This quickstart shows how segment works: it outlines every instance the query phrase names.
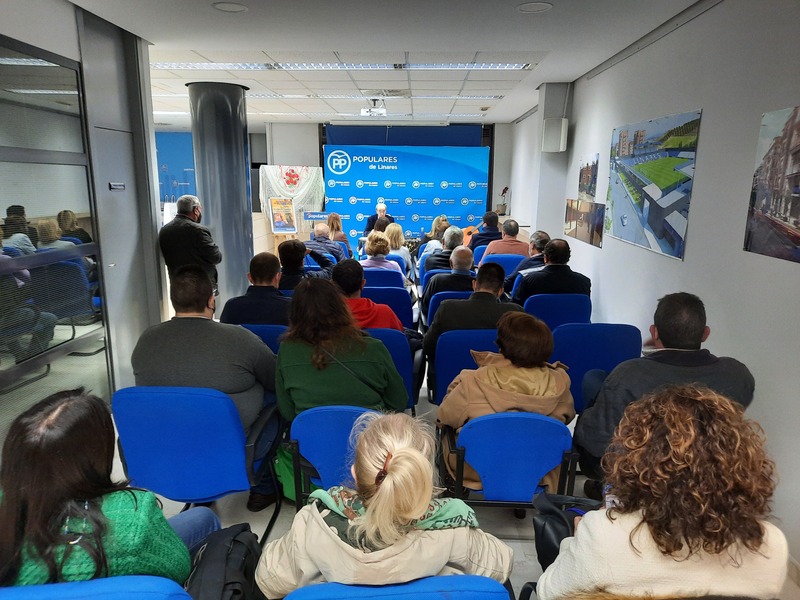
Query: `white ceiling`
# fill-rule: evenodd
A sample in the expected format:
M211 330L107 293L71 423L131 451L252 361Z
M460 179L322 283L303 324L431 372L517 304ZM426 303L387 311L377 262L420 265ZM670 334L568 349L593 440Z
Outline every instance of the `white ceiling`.
M500 123L513 121L538 104L538 85L547 82L571 82L693 4L695 0L552 0L553 10L539 14L522 14L517 8L523 0L408 0L367 2L354 0L238 0L249 10L231 15L214 9L211 0L71 0L75 4L151 42L150 61L155 62L311 62L390 63L513 62L531 63L530 71L418 71L400 70L300 71L151 70L154 116L158 130L182 130L190 128L189 101L185 84L194 81L234 82L248 87L247 111L250 131L262 131L265 122L371 122L443 123L454 122ZM369 99L383 95L375 90L400 90L405 97L384 99L388 117L359 117L360 109L371 105ZM356 94L364 97L356 100L319 97ZM502 96L494 99L468 98L477 96Z

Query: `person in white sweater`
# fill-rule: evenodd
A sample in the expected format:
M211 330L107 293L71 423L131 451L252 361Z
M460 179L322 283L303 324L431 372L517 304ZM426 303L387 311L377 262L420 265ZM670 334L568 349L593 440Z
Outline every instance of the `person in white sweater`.
M297 513L289 533L265 546L256 571L256 583L268 599L282 598L299 587L327 581L346 584L377 585L400 583L428 576L452 574L477 574L505 583L513 566L513 552L505 543L479 529L474 512L460 498L435 499L433 459L436 445L431 426L402 413L382 415L371 411L358 419L350 436L355 442L355 459L351 470L356 489L341 487L312 491L310 503Z
M540 600L552 600L599 592L635 597L696 597L710 595L777 598L786 578L788 554L787 540L779 529L766 520L775 486L774 464L766 454L760 426L744 417L742 406L706 388L697 386L670 386L628 405L603 462L607 481L606 509L589 513L577 524L574 537L563 539L558 557L539 579L536 592Z

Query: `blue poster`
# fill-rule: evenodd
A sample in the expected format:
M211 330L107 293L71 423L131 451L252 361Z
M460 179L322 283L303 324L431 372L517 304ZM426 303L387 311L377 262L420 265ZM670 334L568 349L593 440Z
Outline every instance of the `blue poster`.
M326 199L325 212L338 212L342 218L343 229L353 245L362 236L367 219L375 212L375 205L379 202L386 204L388 214L403 227L405 238L417 237L430 230L432 220L443 213L452 224L464 228L481 223L487 202L489 153L489 147L352 146L325 145L324 150L324 164Z

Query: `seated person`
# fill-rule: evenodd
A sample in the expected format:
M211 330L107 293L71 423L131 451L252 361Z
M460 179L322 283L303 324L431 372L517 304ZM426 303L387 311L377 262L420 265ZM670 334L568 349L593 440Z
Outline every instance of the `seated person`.
M246 291L245 295L233 298L227 301L220 317L220 322L235 324L271 324L288 325L288 321L291 298L282 294L278 289L281 278L280 260L273 254L268 252L262 252L254 256L250 262L247 277L251 284Z
M529 244L517 239L519 232L519 225L515 220L509 219L504 222L502 226L501 239L492 241L488 244L483 257L493 254L511 254L520 255L526 258L530 256Z
M154 493L129 487L126 481L113 481L111 475L115 444L115 432L108 406L101 399L86 393L81 388L56 393L37 403L17 417L11 425L3 447L0 475L0 530L4 532L0 552L0 587L29 585L127 575L150 575L168 578L182 584L190 573L190 554L187 542L194 545L221 525L211 510L204 507L192 508L175 518L175 528L165 519Z
M379 229L378 231L385 231L385 225L387 225L394 222L394 218L387 214L387 206L382 202L378 202L375 207L376 212L367 219L363 235L368 236L371 231L375 229L376 223L379 219L384 219L386 223L383 225L383 229Z
M27 235L33 246L36 247L38 243L38 232L36 227L32 226L28 220L26 214L26 210L24 206L20 205L9 205L6 210L6 225L8 222L8 218L15 217L20 217L25 226L19 228L19 231ZM1 227L4 231L5 237L9 237L13 234L7 230L5 224Z
M339 243L331 239L330 234L330 229L326 223L319 223L315 224L311 239L305 243L306 249L313 249L321 253L327 253L331 255L339 262L347 258L345 251Z
M396 262L387 260L386 257L391 251L389 240L387 236L384 232L374 231L367 237L366 246L366 251L368 258L360 261L363 268L393 270L405 275L400 267Z
M434 474L433 461L436 444L429 426L404 414L384 415L367 412L355 423L352 436L356 438L354 462L351 471L354 481L354 490L340 486L312 492L310 503L298 512L288 533L265 546L256 571L256 582L267 598L281 598L298 588L327 581L360 585L381 585L401 583L425 577L448 574L475 574L506 582L513 566L513 552L505 543L479 529L474 511L459 499L434 497Z
M780 529L766 520L775 486L775 466L766 453L761 427L745 418L741 406L707 388L691 385L666 387L628 405L603 462L608 486L607 509L588 512L576 526L575 535L562 541L559 555L538 580L537 593L539 600L585 597L600 590L614 597L639 598L744 597L770 599L779 597L787 574L788 544Z
M83 243L92 243L92 239L91 235L79 226L77 217L73 211L69 210L61 210L56 217L58 225L62 231L63 235L78 239Z
M366 283L363 267L357 260L347 259L334 266L332 274L332 280L341 290L344 295L347 304L359 328L389 328L404 332L404 327L396 315L388 305L378 304L367 298L362 298L361 293Z
M591 280L584 275L574 271L567 264L571 255L569 244L564 239L553 239L546 244L543 254L545 267L539 269L535 269L524 276L511 300L523 306L528 297L537 294L556 294L569 293L590 295L591 289Z
M390 223L387 227L385 232L389 240L391 254L397 254L403 258L405 265L405 274L407 278L412 279L414 272L412 258L409 250L405 245L405 239L402 228L398 223Z
M282 267L282 275L279 284L279 290L293 290L300 281L306 278L316 278L329 279L334 265L332 261L316 250L307 248L300 240L292 239L281 242L278 247L278 254ZM307 254L320 266L321 270L305 270L304 259Z
M546 362L553 351L553 335L545 323L523 312L508 312L501 316L497 324L497 344L501 353L471 351L478 370L463 370L451 383L437 413L437 426L451 426L458 431L471 419L500 412L527 412L545 415L567 424L574 418L575 412L570 389L570 379L564 366L559 363L552 365ZM447 436L442 436L442 454L451 477L455 475L456 460L454 450L449 447ZM469 465L465 465L464 484L467 488L480 489L481 485L477 474ZM558 467L546 475L543 482L551 493L557 492L559 472Z
M518 264L514 271L507 275L504 286L506 292L511 294L517 275L521 273L526 274L533 269L542 268L544 265L544 257L543 252L546 245L550 240L550 235L540 229L531 234L529 241L530 247L530 258L525 259Z
M444 291L473 291L474 274L471 270L473 263L473 252L467 247L462 245L457 247L451 252L449 261L451 273L438 273L431 276L426 285L420 303L420 311L427 317L431 299L436 293Z
M291 307L289 329L281 343L277 361L276 388L278 406L283 417L289 422L303 410L322 405L354 405L377 410L402 411L407 407L408 397L403 381L383 343L366 335L358 328L339 288L331 281L313 278L304 280L296 288Z
M576 447L580 455L581 470L594 480L602 479L600 461L627 406L636 400L666 384L697 383L704 385L746 407L752 402L754 390L754 378L745 365L732 358L715 356L700 346L710 336L703 300L692 294L680 292L666 295L659 300L650 331L657 350L646 357L628 360L620 364L604 379L606 373L590 371L584 379L584 396L586 407L577 422L574 435ZM602 485L595 484L592 494L597 496ZM598 382L592 382L592 378L599 378Z
M61 239L62 232L55 219L41 219L38 224L39 240L38 249L51 249L55 250L64 249L73 249L77 246L72 242ZM95 264L93 260L85 256L79 258L83 266L89 280L96 280L96 275L94 271Z
M330 233L330 239L336 242L341 241L347 243L347 256L344 258L352 257L352 251L349 240L343 230L341 215L335 212L331 212L328 216L327 223Z
M422 262L427 255L431 254L435 250L442 250L442 239L445 231L451 226L446 217L442 215L435 218L430 233L424 234L417 250L418 264ZM418 251L424 242L426 244L423 252Z
M488 211L484 214L481 227L479 232L473 234L470 240L469 247L474 252L477 247L487 245L492 241L502 239L502 234L498 228L499 218L496 212Z
M6 217L3 229L4 231L3 247L15 248L21 255L30 255L36 253L36 248L28 234L29 228L26 220L24 216L14 215Z
M442 250L435 250L428 255L427 249L422 263L426 272L436 269L450 269L450 256L455 248L462 245L464 236L462 229L456 226L450 226L445 230L442 240Z

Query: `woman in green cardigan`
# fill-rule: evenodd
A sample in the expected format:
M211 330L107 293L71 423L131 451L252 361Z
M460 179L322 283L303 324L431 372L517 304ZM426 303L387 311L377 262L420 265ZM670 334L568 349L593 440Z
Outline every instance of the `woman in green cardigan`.
M190 568L189 550L164 517L154 495L148 491L129 489L126 482L112 482L111 474L114 451L114 428L108 407L101 399L77 389L53 394L24 412L12 423L3 447L0 480L2 495L0 502L0 586L30 585L64 581L77 581L109 576L138 574L163 576L181 583L187 578Z
M278 406L283 417L289 421L304 410L323 405L350 405L385 411L401 412L407 407L408 396L404 383L383 343L364 334L356 325L340 289L332 281L316 278L305 279L295 288L290 311L290 323L277 355L276 376L276 391Z

